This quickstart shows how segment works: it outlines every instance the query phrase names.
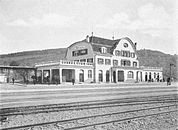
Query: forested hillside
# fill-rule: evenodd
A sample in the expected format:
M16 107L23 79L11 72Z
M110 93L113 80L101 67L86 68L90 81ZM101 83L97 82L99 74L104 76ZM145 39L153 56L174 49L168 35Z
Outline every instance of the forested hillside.
M59 61L60 59L64 59L66 51L66 48L60 48L56 49L49 49L45 50L31 51L21 52L4 55L0 55L0 65L9 65L13 60L21 64L19 65L25 65L32 66L36 63L46 62L49 61ZM163 73L165 78L170 75L170 64L173 64L176 65L171 67L172 71L172 73L171 73L174 78L177 79L178 72L177 67L178 59L178 55L173 55L167 54L157 51L142 49L144 50L138 50L138 54L141 67L143 64L144 66L163 67Z
M9 65L12 61L16 61L17 62L21 64L19 65L23 65L34 66L35 63L38 63L50 61L58 61L64 59L66 51L66 48L60 48L56 49L50 49L44 50L30 51L14 53L9 54L5 55L0 55L0 65Z
M163 53L158 51L148 50L142 49L144 50L139 50L138 53L140 64L141 65L146 66L159 67L163 67L163 74L166 79L169 75L170 77L170 64L174 64L171 67L171 74L173 78L174 76L174 79L177 79L178 71L177 67L178 61L178 55L172 55Z

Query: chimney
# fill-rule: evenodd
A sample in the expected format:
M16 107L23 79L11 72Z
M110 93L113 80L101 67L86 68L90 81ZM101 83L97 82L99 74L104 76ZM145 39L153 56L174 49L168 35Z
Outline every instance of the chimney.
M135 48L137 51L137 43L135 41Z
M86 38L86 42L90 42L89 37L89 35L87 35Z
M90 38L90 42L93 43L93 32L91 33L92 35Z

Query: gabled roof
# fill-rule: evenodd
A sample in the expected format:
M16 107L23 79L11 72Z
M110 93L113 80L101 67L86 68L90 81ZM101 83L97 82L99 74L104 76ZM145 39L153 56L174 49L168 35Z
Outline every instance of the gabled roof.
M100 44L104 46L106 45L107 46L111 46L112 47L115 43L120 41L120 39L114 40L107 39L93 36L90 37L90 42L97 44Z
M108 39L103 38L94 36L90 36L89 38L89 42L87 42L85 38L84 40L77 42L74 43L70 46L68 47L70 47L78 43L82 42L86 42L90 44L91 44L92 47L95 54L97 54L101 53L100 51L101 47L106 47L107 49L107 53L103 54L106 55L111 56L113 54L113 50L116 48L119 43L120 40L124 39L128 41L129 42L136 53L137 56L137 53L135 45L128 37L126 37L119 39L114 40Z
M90 42L93 48L93 51L98 52L100 52L100 48L102 47L106 47L107 48L107 52L108 54L112 54L114 49L116 48L119 43L119 42L121 39L125 39L125 40L129 41L129 42L133 48L136 53L136 49L134 43L127 37L119 39L114 40L102 38L94 36L91 36L90 38Z
M109 55L107 56L110 56L112 52L111 50L114 45L115 44L120 41L120 39L114 40L107 39L93 36L90 37L90 42L93 48L93 51L96 52L100 52L100 48L102 47L106 47L107 49L107 53L105 53Z

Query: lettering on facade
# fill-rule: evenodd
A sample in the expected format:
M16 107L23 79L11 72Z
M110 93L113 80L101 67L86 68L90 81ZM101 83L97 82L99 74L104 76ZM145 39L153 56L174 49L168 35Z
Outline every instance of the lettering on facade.
M80 50L72 51L72 56L77 56L84 55L88 54L88 49L82 49Z

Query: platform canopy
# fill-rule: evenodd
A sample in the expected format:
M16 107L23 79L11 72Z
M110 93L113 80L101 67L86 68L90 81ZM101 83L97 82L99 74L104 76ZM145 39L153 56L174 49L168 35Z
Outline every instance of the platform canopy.
M0 69L22 69L31 70L35 70L36 68L28 66L6 66L0 65Z

